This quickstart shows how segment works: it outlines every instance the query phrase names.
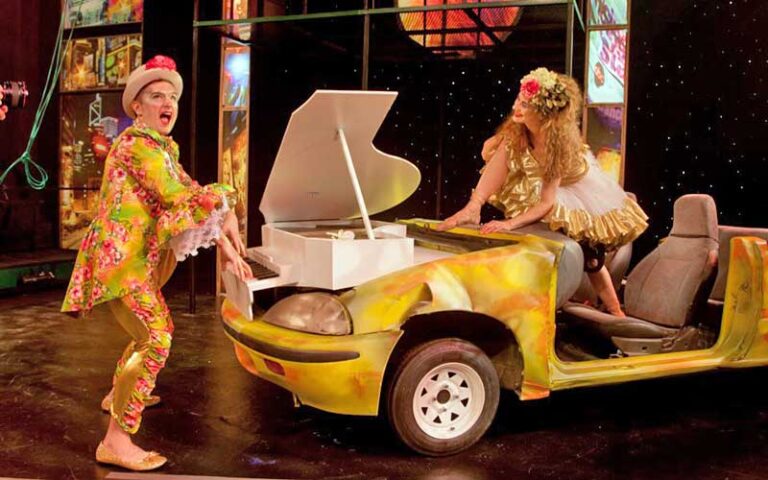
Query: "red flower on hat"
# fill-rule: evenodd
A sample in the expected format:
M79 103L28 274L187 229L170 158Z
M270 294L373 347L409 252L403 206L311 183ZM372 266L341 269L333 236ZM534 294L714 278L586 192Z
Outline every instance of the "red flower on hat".
M176 71L176 64L174 60L168 57L161 55L157 55L146 63L146 70L158 68L174 71Z
M522 83L521 87L521 91L526 98L530 98L534 96L540 90L540 86L537 80L533 79L528 79Z

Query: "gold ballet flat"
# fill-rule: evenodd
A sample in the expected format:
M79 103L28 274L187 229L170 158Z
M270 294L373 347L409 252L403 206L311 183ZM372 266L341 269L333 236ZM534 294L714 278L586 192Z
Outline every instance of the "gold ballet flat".
M96 451L96 462L118 466L134 471L147 471L156 469L161 467L167 462L167 458L155 452L148 452L141 460L135 461L128 461L118 457L100 441Z
M145 407L150 407L158 405L162 400L160 396L154 395L150 395L145 402ZM110 411L110 405L111 399L105 397L102 401L101 408L104 412L109 413Z

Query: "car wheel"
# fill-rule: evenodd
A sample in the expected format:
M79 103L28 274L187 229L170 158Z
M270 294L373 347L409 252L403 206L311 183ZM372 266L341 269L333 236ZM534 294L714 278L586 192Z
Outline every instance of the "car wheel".
M492 363L482 350L470 342L455 338L447 338L433 341L414 347L404 355L389 385L387 408L389 421L396 433L405 444L414 450L427 455L440 456L457 453L473 445L486 431L492 422L499 403L499 380Z

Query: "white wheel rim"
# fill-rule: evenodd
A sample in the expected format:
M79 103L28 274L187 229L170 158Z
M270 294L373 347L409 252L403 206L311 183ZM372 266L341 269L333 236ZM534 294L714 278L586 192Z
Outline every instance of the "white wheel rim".
M439 365L423 376L416 388L413 399L413 413L417 424L424 433L436 439L452 439L464 434L474 426L483 411L485 400L485 391L482 379L476 371L467 365L453 362Z

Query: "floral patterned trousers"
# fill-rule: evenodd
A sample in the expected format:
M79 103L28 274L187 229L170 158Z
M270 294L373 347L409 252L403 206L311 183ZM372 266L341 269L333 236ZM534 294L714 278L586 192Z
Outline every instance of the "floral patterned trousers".
M174 326L169 311L160 289L170 277L176 264L175 256L171 250L163 250L157 270L152 281L147 283L139 290L123 297L109 302L110 309L120 324L133 339L127 347L117 365L113 379L114 395L110 411L111 415L123 430L132 434L139 430L144 403L154 388L158 372L163 368L169 354Z

